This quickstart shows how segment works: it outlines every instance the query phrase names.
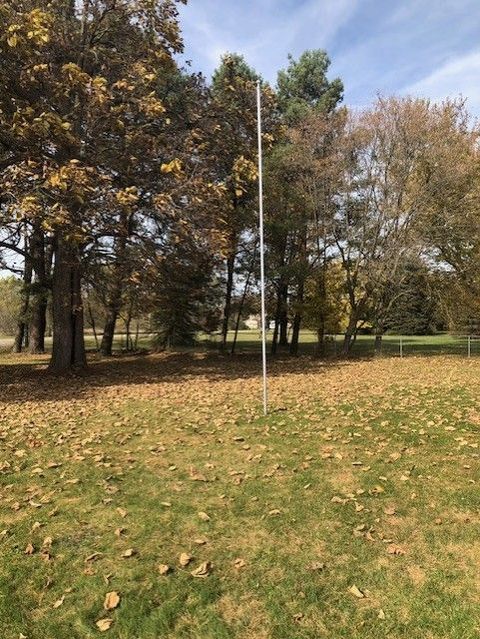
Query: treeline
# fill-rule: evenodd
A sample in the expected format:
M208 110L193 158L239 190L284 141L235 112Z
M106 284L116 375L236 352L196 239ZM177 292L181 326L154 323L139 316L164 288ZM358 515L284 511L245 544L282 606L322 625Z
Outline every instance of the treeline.
M61 372L85 365L85 322L101 335L100 351L111 355L114 333L120 319L127 325L147 320L160 348L192 343L197 332L219 332L223 351L248 312L257 313L258 267L256 132L255 85L261 80L265 158L266 259L268 282L268 313L274 324L272 351L284 348L296 355L301 327L316 330L321 355L326 333L345 332L344 353L348 354L360 329L368 325L376 334L378 348L384 333L409 323L411 332L428 332L443 324L455 327L474 321L478 313L478 265L480 253L478 131L460 100L437 105L419 99L381 98L369 109L358 113L342 107L342 80L329 78L329 57L321 50L308 51L281 70L275 88L263 81L239 54L225 55L210 82L177 64L182 48L176 0L53 0L46 5L30 0L0 2L0 174L0 258L22 281L14 348L24 349L26 334L31 352L43 352L48 315L52 317L53 335L52 371Z

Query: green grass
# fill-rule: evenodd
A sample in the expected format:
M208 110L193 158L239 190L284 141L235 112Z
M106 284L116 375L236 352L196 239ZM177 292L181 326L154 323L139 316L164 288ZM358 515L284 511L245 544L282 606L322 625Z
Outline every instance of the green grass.
M324 638L472 639L479 636L480 581L478 576L480 507L478 454L480 374L475 359L436 356L321 363L304 358L270 363L270 416L260 415L258 357L221 358L211 353L186 353L92 362L89 376L60 381L42 374L43 358L7 357L0 361L0 432L2 455L0 462L0 552L0 636L5 639L86 638L101 636L95 622L107 616L114 621L105 636L121 639L313 639ZM120 594L119 608L107 612L102 608L107 591ZM190 572L207 560L212 570L205 578L194 578ZM194 556L188 567L178 565L182 551ZM348 590L354 585L367 596L359 600ZM160 563L173 568L166 577L158 572ZM129 559L122 556L129 547L135 551ZM25 554L28 543L34 546L34 554Z

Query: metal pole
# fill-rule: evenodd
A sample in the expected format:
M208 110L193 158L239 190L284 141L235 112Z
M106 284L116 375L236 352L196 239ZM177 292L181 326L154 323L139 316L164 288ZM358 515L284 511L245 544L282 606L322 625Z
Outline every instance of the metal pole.
M265 299L265 277L264 254L263 204L263 173L262 150L262 133L261 110L261 89L260 80L257 80L257 114L258 136L258 173L259 195L259 225L260 247L260 274L261 296L261 318L262 340L262 361L263 383L263 404L264 416L268 413L267 363L266 358L266 322Z
M471 337L469 334L468 339L468 358L472 357L471 356Z
M401 336L400 335L399 341L400 357L403 358L403 341Z

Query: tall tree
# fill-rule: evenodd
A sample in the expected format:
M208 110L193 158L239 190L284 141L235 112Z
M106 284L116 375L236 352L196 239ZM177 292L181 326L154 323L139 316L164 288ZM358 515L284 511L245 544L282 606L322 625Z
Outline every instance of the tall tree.
M175 0L152 0L119 1L85 0L78 4L64 0L54 0L42 11L30 0L20 0L14 8L7 2L0 3L0 16L6 27L0 46L2 65L0 69L0 141L5 185L11 213L29 220L37 219L41 227L53 234L54 266L52 283L54 331L51 369L60 372L85 365L81 284L83 258L90 244L98 237L115 237L119 219L117 202L128 189L139 188L134 179L142 172L150 175L162 163L161 132L167 125L164 106L157 92L157 81L162 69L173 65L172 55L181 50Z
M215 123L211 144L211 152L216 161L216 182L224 186L224 205L219 222L224 236L225 286L225 296L223 308L221 348L225 350L231 315L231 306L235 283L235 272L237 259L242 245L253 254L254 242L246 242L256 222L255 214L257 169L256 165L257 143L256 98L256 83L259 77L248 65L241 55L228 54L223 57L220 65L213 75L211 91L211 108ZM267 145L271 143L271 136L274 102L274 95L268 85L262 84L262 93L264 132L264 139Z
M281 142L272 155L267 166L267 179L276 184L275 191L281 194L281 211L272 201L269 223L272 234L271 255L274 261L271 267L276 275L274 285L277 299L274 336L272 350L276 350L277 336L281 345L286 344L287 312L287 301L290 297L293 313L290 352L295 355L298 350L299 335L302 321L306 282L312 263L316 263L325 258L327 244L325 221L330 214L332 190L330 184L332 173L325 169L334 150L334 129L338 126L335 111L343 96L343 83L337 78L330 81L327 77L330 61L325 51L321 50L305 51L296 62L290 55L288 68L279 72L277 87L279 106L285 128ZM312 225L315 239L312 243Z

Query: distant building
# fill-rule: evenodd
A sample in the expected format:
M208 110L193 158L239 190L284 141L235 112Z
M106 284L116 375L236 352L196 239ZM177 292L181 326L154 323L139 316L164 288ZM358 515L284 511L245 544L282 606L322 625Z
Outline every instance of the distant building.
M249 330L261 330L261 315L249 315L249 317L245 320L245 324ZM268 330L272 330L274 327L274 321L269 321L267 317L266 328Z

